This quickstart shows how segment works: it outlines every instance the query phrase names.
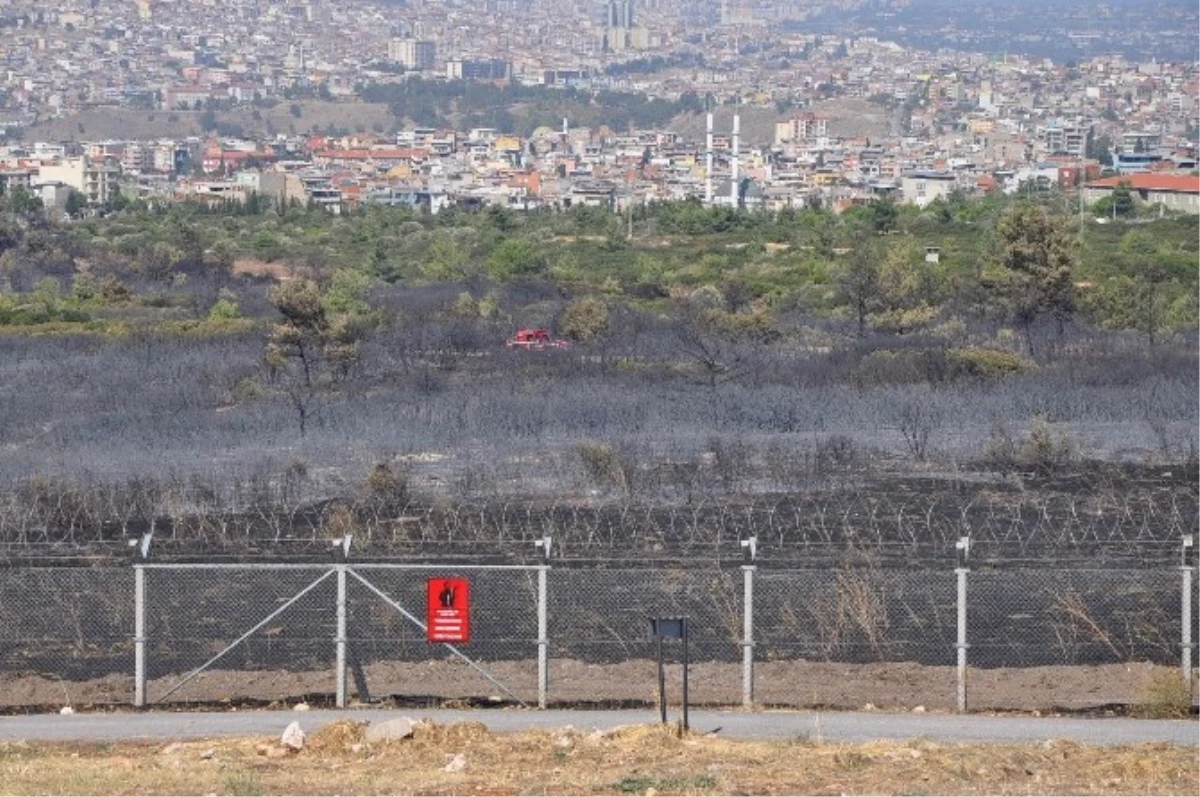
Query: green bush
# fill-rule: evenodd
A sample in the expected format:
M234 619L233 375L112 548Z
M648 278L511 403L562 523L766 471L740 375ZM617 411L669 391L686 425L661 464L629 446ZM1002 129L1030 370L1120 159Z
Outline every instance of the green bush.
M582 342L587 342L606 333L609 328L609 312L605 303L595 298L582 298L571 303L564 312L561 324L561 333L567 338Z
M1035 367L1031 361L1019 355L1006 351L994 349L970 347L971 348L952 348L946 352L946 359L952 370L953 375L983 378L990 378L1022 373L1031 370Z

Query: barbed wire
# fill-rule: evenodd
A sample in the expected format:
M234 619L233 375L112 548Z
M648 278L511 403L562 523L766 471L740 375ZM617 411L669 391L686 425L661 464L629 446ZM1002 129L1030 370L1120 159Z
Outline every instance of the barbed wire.
M1061 494L1011 491L896 493L841 491L832 493L701 498L688 505L664 505L622 500L499 500L475 503L398 500L373 497L312 503L299 500L244 506L234 513L203 491L180 490L114 516L115 505L86 490L21 502L11 495L0 498L0 556L11 560L116 556L129 541L153 532L159 551L182 556L322 557L331 540L352 532L360 555L533 556L532 542L550 535L561 558L578 560L684 556L737 557L738 542L754 536L765 558L788 560L869 552L881 557L915 561L943 559L960 537L969 536L981 557L1018 561L1057 558L1163 562L1184 535L1196 533L1200 523L1195 489L1179 489Z

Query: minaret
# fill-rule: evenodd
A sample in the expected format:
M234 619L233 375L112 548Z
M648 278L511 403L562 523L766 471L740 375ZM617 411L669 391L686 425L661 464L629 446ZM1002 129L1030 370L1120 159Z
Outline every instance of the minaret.
M739 150L740 128L740 115L735 111L733 119L732 143L731 180L730 197L731 205L735 210L739 204L739 188L738 184L739 172Z
M712 172L713 168L713 115L710 111L707 116L706 153L705 190L705 206L711 206L713 198Z

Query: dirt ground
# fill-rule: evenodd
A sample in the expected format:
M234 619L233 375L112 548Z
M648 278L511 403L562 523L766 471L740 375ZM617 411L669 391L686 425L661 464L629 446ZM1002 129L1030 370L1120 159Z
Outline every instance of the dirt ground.
M32 126L25 133L26 140L97 140L107 138L138 138L202 136L201 111L167 111L104 107L91 109L58 119L48 120ZM299 134L328 129L329 124L359 132L392 130L397 123L385 104L375 103L304 100L296 103L300 108L300 117L291 115L291 101L282 101L273 107L257 109L242 107L233 110L216 112L217 121L239 125L250 134L273 135L277 133Z
M755 665L755 700L759 705L811 708L909 710L921 705L931 712L955 709L955 669L907 663L849 664L775 661ZM1139 705L1145 701L1154 678L1173 671L1144 663L969 671L969 708L981 711L1082 711ZM365 671L370 697L398 704L452 701L505 701L511 698L458 659L442 659L423 662L386 662L369 665ZM657 699L656 663L644 659L604 665L570 660L550 661L549 701L557 705L654 705ZM203 673L170 696L169 702L192 703L266 702L330 697L335 689L332 670L294 672L278 671L235 671L218 669ZM112 676L84 682L68 682L30 674L0 673L0 708L82 706L132 703L133 676ZM691 666L689 682L691 701L699 705L741 705L742 677L740 664L701 662ZM536 664L532 661L486 663L488 671L521 700L536 701ZM147 686L151 702L157 701L183 678L181 674L151 680ZM680 666L668 665L668 693L674 702L680 693ZM349 688L354 695L354 678L348 678Z
M252 795L275 794L666 794L914 794L1195 794L1197 765L1194 748L1152 744L1098 749L1063 741L1023 745L955 745L916 740L903 743L831 744L804 738L773 742L739 742L712 736L682 735L669 726L628 726L607 732L582 733L569 729L492 735L481 723L417 724L413 737L389 742L367 742L364 724L343 720L310 733L298 752L284 748L279 737L161 744L0 744L0 791L15 794L161 794Z

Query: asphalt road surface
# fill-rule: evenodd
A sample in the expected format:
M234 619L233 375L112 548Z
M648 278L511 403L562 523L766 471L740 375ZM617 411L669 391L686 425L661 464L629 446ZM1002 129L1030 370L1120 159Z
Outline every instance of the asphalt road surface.
M800 738L831 742L925 739L951 743L1020 743L1062 739L1099 746L1147 742L1163 742L1200 747L1200 726L1192 720L1137 720L1121 718L1081 718L923 714L712 711L691 711L690 724L694 731L741 739L773 739ZM652 711L516 710L387 710L366 708L354 710L270 711L104 713L65 715L31 715L0 717L0 741L160 741L242 736L277 736L295 719L308 733L343 717L373 722L404 716L430 719L439 724L478 720L497 733L571 726L580 731L605 730L622 725L656 723L659 716ZM673 722L679 718L675 710L668 717Z

